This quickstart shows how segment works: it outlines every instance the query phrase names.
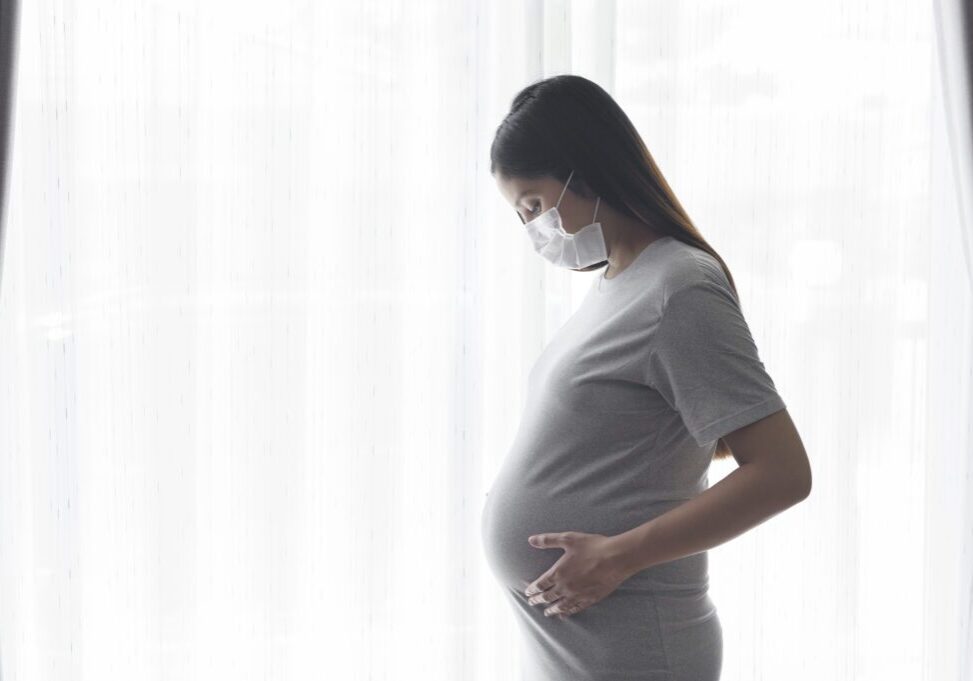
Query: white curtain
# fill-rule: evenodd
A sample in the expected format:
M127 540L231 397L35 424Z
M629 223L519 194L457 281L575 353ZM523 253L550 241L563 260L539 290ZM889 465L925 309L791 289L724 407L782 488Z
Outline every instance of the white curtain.
M484 495L517 427L530 364L596 275L557 271L537 256L488 172L489 143L515 92L535 79L570 71L600 82L629 114L691 217L730 266L756 341L813 459L814 489L808 500L710 553L712 594L724 628L724 680L969 679L970 479L971 271L953 174L933 1L823 0L819 3L496 0L491 2L38 0L22 6L8 214L0 295L0 676L7 681L111 679L516 679L519 652L514 623L480 551L479 522ZM733 464L721 460L709 478L713 485Z

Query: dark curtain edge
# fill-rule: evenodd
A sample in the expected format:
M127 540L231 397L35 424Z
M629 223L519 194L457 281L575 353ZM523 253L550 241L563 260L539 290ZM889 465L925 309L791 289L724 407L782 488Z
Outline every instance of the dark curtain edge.
M11 123L16 86L16 64L18 52L20 0L0 0L0 108L0 185L0 300L2 300L2 287L3 279L8 196L9 196L11 145Z

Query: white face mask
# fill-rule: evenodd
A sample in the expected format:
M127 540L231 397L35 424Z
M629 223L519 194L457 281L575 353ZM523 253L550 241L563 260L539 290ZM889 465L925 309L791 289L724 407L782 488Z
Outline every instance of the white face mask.
M528 234L531 239L535 251L553 264L572 269L581 269L607 260L607 249L600 222L594 222L600 202L600 197L596 200L593 222L572 235L564 231L558 207L574 172L572 170L555 206L544 212L536 218L525 223Z

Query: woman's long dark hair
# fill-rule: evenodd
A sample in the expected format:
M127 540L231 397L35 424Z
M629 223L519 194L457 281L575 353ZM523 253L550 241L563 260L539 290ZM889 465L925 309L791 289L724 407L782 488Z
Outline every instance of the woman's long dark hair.
M719 262L735 295L736 289L732 275L722 258L703 238L674 194L629 118L611 96L596 83L578 75L558 75L529 84L515 95L510 110L498 127L490 151L490 174L529 179L549 176L565 182L571 170L576 171L571 181L572 189L585 196L599 196L618 211L652 226L654 230L706 251ZM722 459L732 456L729 448L721 438L717 443L713 458ZM608 266L605 261L583 269L589 271ZM584 190L575 189L575 183Z

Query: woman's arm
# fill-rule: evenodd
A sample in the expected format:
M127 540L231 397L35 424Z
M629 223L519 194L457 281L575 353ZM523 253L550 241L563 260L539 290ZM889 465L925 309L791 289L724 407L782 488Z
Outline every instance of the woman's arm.
M624 575L630 576L644 569L713 548L737 536L806 498L811 492L811 469L802 442L785 408L723 437L740 466L712 487L681 505L637 527L612 537L613 560Z

